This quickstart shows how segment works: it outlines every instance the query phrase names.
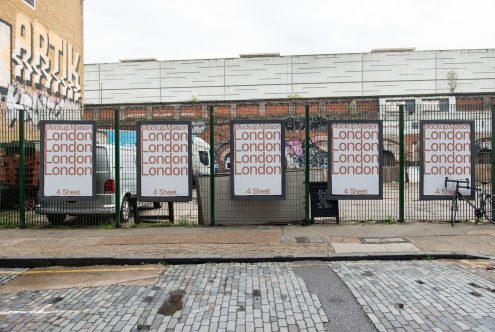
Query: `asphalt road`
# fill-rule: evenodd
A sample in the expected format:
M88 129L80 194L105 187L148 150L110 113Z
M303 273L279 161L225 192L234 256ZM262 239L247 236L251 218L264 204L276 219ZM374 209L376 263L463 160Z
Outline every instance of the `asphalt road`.
M351 331L349 332L361 331L365 332L370 331L376 331L376 329L347 287L335 273L330 268L328 263L311 261L293 263L292 267L293 271L299 276L303 278L310 292L317 295L328 318L329 318L328 331Z

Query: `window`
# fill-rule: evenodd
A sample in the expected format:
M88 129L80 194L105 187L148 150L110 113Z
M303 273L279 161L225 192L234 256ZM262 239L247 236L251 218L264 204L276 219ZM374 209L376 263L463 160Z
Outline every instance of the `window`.
M35 0L24 0L24 2L31 6L33 8L35 8Z
M209 164L209 156L207 151L199 151L199 157L200 161L203 165L208 166Z
M423 111L430 112L448 112L449 110L449 99L447 98L438 98L433 99L423 99L422 101L423 107Z
M226 170L230 170L230 153L228 153L224 158L224 162L225 168Z
M415 113L415 100L413 99L411 100L405 100L405 110L407 113L407 114L411 115Z
M478 158L477 163L480 164L491 164L492 152L490 149L483 149L479 151L477 156Z
M383 156L384 162L383 160L384 166L396 166L396 161L394 155L391 151L385 150L383 152Z

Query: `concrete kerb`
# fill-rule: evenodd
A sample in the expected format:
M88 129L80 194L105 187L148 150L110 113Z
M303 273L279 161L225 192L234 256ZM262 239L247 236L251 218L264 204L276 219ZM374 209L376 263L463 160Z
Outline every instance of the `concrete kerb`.
M486 260L495 259L495 257L465 253L451 252L419 252L412 253L409 252L405 253L370 253L336 254L309 256L298 255L274 256L263 256L241 257L215 255L199 257L164 257L160 256L136 257L28 257L4 257L0 258L0 268L30 268L60 266L76 266L119 265L164 264L169 265L198 264L213 263L251 263L274 262L317 261L354 261L377 260L389 261L396 260L410 260L463 259L482 259Z

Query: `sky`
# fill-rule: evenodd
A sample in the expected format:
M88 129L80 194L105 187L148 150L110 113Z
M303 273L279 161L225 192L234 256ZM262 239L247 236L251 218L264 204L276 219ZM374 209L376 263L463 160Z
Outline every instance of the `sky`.
M345 53L354 52L368 52L374 48L414 47L418 50L432 50L466 48L495 48L495 1L489 0L268 0L84 0L84 17L85 63L117 62L121 59L152 58L160 60L219 58L231 58L247 53L278 53L285 55Z

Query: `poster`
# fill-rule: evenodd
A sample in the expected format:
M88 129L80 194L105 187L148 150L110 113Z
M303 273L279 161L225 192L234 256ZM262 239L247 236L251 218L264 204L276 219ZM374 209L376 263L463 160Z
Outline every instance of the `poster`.
M455 183L448 183L446 188L445 183L446 178L458 180L468 180L471 185L474 185L474 121L420 121L420 149L421 153L420 162L420 200L440 200L451 199L455 191ZM468 197L474 198L474 192L469 189L461 189L460 193Z
M285 199L285 136L284 125L282 121L275 120L271 121L252 121L231 121L231 197L235 199Z
M96 153L96 123L89 121L80 121L76 122L64 121L40 121L41 139L41 161L40 199L77 200L91 199L95 198L96 186L95 161Z
M382 153L383 149L382 134L382 121L343 121L330 121L329 124L329 197L333 199L382 199Z
M191 121L182 121L172 122L168 121L158 122L141 122L138 124L137 137L138 146L137 153L137 165L138 199L142 199L148 201L190 201L192 198L192 148L191 125Z

